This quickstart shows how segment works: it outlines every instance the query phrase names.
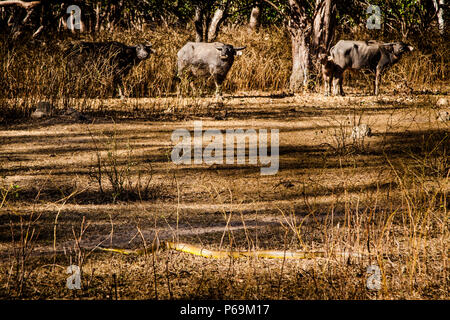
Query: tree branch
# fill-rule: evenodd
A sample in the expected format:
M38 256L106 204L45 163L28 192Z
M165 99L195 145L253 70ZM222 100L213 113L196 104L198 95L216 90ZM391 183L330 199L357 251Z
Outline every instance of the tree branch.
M40 1L34 1L28 2L17 0L6 0L4 1L0 1L0 7L3 6L16 5L26 9L30 9L40 4L42 2Z
M261 0L264 2L268 4L273 8L281 15L286 19L286 22L288 18L289 20L289 16L284 12L277 7L272 1L268 0Z

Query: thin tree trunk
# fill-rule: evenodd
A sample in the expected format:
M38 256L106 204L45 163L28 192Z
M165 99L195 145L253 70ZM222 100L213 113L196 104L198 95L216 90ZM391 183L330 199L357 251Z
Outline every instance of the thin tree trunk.
M251 30L256 31L258 30L260 26L261 14L261 2L258 1L257 5L256 6L252 8L249 21L249 25L248 25Z
M100 7L98 3L97 2L95 9L95 21L96 19L95 24L95 32L99 32L100 30Z
M442 34L444 34L445 28L445 20L444 16L445 16L444 12L445 6L445 0L433 0L433 4L436 10L437 14L438 25L439 31Z
M207 41L210 42L215 41L219 32L221 26L227 17L230 4L231 0L222 0L222 2L219 8L217 8L210 22L208 29Z
M196 6L195 9L194 23L196 34L195 42L202 42L203 40L203 11L200 6Z
M120 27L122 17L123 7L123 0L118 0L120 1L114 2L110 6L108 14L110 18L110 22L111 24L110 26L112 32L118 28L116 27Z
M223 9L219 8L215 12L208 29L207 42L211 42L215 40L218 34L220 28L220 24L223 22L224 18L225 11Z
M3 6L7 6L14 5L19 6L28 10L40 4L42 2L40 1L31 1L31 2L16 0L10 0L6 1L0 1L0 7Z

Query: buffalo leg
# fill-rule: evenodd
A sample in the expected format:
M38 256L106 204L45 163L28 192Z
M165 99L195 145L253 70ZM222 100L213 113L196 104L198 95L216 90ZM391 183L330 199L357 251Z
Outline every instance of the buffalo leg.
M345 96L345 94L343 88L343 77L342 75L338 77L339 81L338 79L339 89L339 93L341 96Z
M331 95L331 90L333 78L333 76L329 76L331 77L328 77L327 86L328 84L328 91L327 93L330 97Z
M120 77L116 77L114 80L113 85L114 83L114 91L113 95L116 96L116 93L119 98L123 99L125 98L124 91L125 91L123 83L121 78Z
M223 80L225 80L221 78L216 76L214 79L215 84L216 86L216 90L215 94L216 98L221 98L222 96L222 88Z
M176 85L176 90L178 98L180 95L181 97L181 82L178 82Z
M222 84L216 83L216 93L215 91L216 98L221 98L222 96Z
M333 90L335 95L338 95L345 96L345 94L343 90L343 79L342 75L338 75L340 76L336 76L333 80Z
M192 95L195 96L196 96L197 92L196 88L193 82L194 81L189 81L189 85L191 89Z
M338 83L339 79L338 78L334 78L332 81L333 85L333 93L334 95L338 95Z
M331 96L331 86L333 77L332 76L328 76L324 75L323 80L324 80L324 84L325 96Z
M181 91L182 75L177 71L174 75L172 79L173 83L174 81L176 85L176 91L178 98L181 94Z
M124 99L125 97L125 95L123 94L121 86L119 86L118 89L118 95L120 99Z
M381 69L377 68L375 78L374 95L376 95L376 97L379 93L379 88L381 81Z

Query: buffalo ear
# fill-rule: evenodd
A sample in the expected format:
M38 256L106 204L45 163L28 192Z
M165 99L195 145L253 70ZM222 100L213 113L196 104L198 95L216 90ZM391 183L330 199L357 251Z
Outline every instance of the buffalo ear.
M151 54L156 54L156 50L152 49L152 48L151 44L147 44L146 46L145 44L145 49Z
M328 57L326 53L321 53L318 55L318 59L320 63L325 64L328 60L329 57Z
M233 47L234 51L235 51L235 55L237 56L241 56L242 55L242 51L240 51L246 48L245 46L242 47Z
M152 48L152 44L150 42L146 42L148 43L144 43L146 44L144 45L146 49L147 50L152 53L153 53L157 52L153 49Z

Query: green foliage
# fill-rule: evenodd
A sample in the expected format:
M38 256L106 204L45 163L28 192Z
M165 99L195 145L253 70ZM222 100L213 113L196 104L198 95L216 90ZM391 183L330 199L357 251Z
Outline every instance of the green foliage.
M382 22L382 29L381 31L383 35L390 34L396 37L400 36L405 38L412 33L416 33L423 34L429 31L433 21L435 13L432 1L414 0L371 0L369 4L375 5L380 7ZM338 21L347 28L347 31L354 27L359 26L364 27L370 15L366 11L368 7L368 2L351 0L345 0L336 2L338 10Z
M224 5L225 0L123 0L119 1L105 0L89 0L85 1L73 0L69 2L52 0L43 2L44 10L35 9L24 25L22 22L28 13L21 8L13 6L0 8L0 29L4 32L12 34L18 30L18 24L22 24L21 31L28 30L32 35L42 23L47 31L43 33L51 37L51 31L57 31L60 19L67 19L66 7L73 4L80 6L82 10L83 21L87 24L87 28L93 33L94 26L105 28L119 27L128 29L147 24L159 24L184 26L192 20L196 6L200 6L207 10L207 15L211 16L216 9ZM428 31L433 26L432 22L435 17L435 11L432 1L418 0L371 0L369 4L379 6L382 14L382 32L395 34L407 37L411 32L422 34ZM235 25L245 25L248 21L252 7L259 4L261 8L261 26L281 25L285 22L285 16L289 14L289 0L229 0L228 23ZM333 2L337 7L337 19L341 28L345 33L355 27L364 27L369 16L366 12L369 2L360 0L337 0ZM316 1L297 1L305 7L308 13L312 16ZM17 17L10 21L11 16Z

